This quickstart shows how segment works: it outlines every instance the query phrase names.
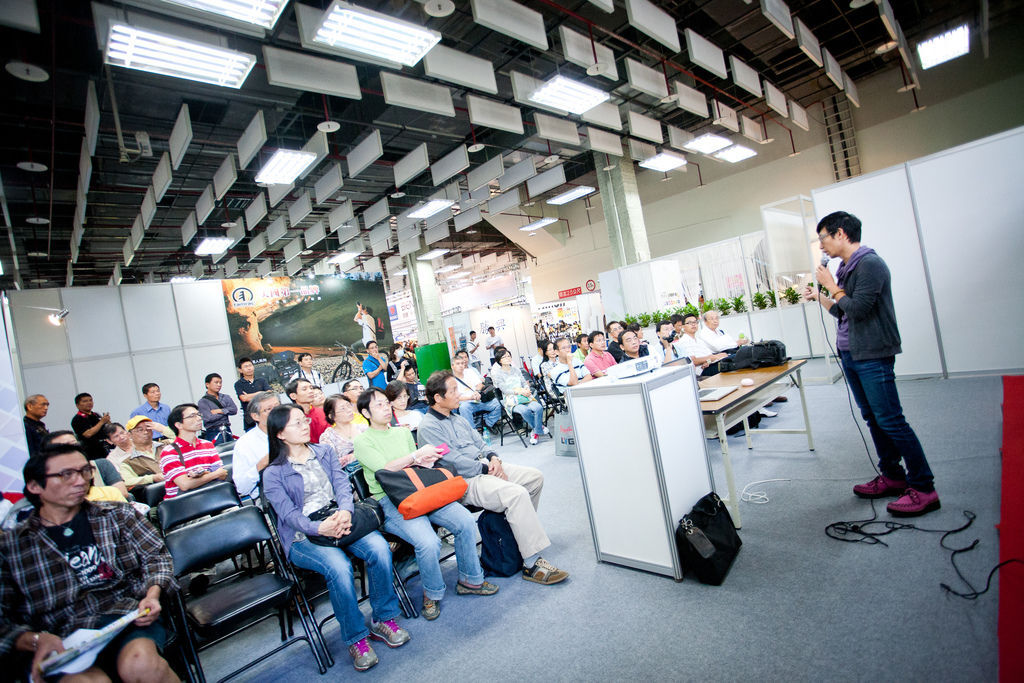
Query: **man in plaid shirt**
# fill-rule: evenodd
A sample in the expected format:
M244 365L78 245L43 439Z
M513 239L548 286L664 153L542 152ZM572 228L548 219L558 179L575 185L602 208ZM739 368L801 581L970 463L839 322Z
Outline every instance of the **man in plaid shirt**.
M160 617L162 592L174 587L172 558L156 531L128 504L85 502L93 471L79 445L60 444L31 457L24 467L25 494L36 510L16 528L0 536L0 655L19 654L26 668L31 661L32 681L42 681L40 664L50 653L63 651L62 640L80 628L99 628L138 608L142 614L103 649L92 666L82 674L101 678L115 674L124 681L178 681L177 677L159 653L167 637Z

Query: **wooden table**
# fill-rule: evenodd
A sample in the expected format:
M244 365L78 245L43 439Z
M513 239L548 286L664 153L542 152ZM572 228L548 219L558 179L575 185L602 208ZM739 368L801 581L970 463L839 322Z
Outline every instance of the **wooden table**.
M700 403L704 419L706 435L710 438L718 437L721 448L728 489L728 504L736 528L742 526L726 434L726 429L743 422L748 450L753 448L748 417L780 395L784 388L778 385L791 377L798 388L804 421L804 429L756 429L757 433L807 434L808 450L815 450L810 426L801 371L807 360L790 360L784 365L757 369L724 372L700 381L700 389L727 386L739 386L739 388L718 401L704 401ZM753 380L754 384L750 386L742 386L741 381L746 378Z

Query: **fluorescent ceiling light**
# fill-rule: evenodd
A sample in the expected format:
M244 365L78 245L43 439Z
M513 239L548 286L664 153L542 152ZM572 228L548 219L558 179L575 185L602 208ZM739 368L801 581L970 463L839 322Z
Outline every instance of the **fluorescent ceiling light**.
M949 31L917 44L918 57L924 70L935 66L963 55L969 53L969 27L965 24Z
M736 163L757 155L755 151L742 145L733 145L714 154L713 157L732 163Z
M297 150L278 149L270 159L264 165L254 179L257 183L270 185L277 184L290 185L317 157L316 153Z
M408 215L408 218L419 219L425 219L445 209L450 207L454 204L454 200L442 199L432 199L422 206Z
M560 194L547 200L546 204L557 205L562 205L574 200L588 195L596 191L593 186L578 186L570 190Z
M237 89L241 87L257 61L255 56L217 46L186 40L172 36L116 23L111 23L105 50L105 63L152 73Z
M453 264L447 265L436 269L434 273L445 273L452 272L457 270L461 267Z
M360 254L356 252L348 252L342 251L328 259L327 262L334 264L340 264L350 260L353 260Z
M550 224L557 222L558 218L549 217L545 217L525 225L520 228L521 231L531 231Z
M283 10L288 0L163 0L165 2L219 15L272 30Z
M173 276L170 281L172 283L176 283L193 282L196 278L192 276Z
M529 96L529 100L556 109L565 110L575 114L581 114L610 99L609 93L573 80L558 74L538 88Z
M228 237L205 237L199 244L194 251L197 256L214 255L223 253L230 247L234 240Z
M683 146L687 150L704 154L710 154L730 146L733 143L727 138L711 133L707 133L685 143Z
M445 254L449 253L449 249L438 248L427 252L417 258L417 260L422 261L429 261L439 257Z
M324 14L315 35L314 41L334 47L409 66L417 64L428 51L440 41L441 34L416 24L396 19L387 15L354 6L340 0L335 0Z
M681 155L670 152L661 152L661 153L638 162L640 166L645 168L663 173L687 165L687 159Z

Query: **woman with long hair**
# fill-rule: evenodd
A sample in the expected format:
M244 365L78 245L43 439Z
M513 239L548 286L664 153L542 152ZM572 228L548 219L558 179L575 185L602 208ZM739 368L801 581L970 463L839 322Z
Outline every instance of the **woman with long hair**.
M353 439L368 427L364 424L355 422L355 405L347 395L331 395L324 404L324 410L327 421L331 426L321 434L319 442L331 446L335 451L339 459L339 464L343 467L354 461L354 448Z
M490 374L496 387L501 391L506 410L510 413L519 414L531 428L530 444L536 445L540 436L549 433L543 422L544 409L534 397L521 371L513 366L511 353L506 349L500 349L496 354L496 370Z
M350 483L331 448L323 444L310 444L309 419L297 405L285 405L273 409L267 419L267 426L270 462L263 475L265 497L276 513L279 521L279 537L289 560L296 566L319 573L326 578L330 598L343 640L357 670L364 671L379 662L367 638L379 639L393 649L409 641L409 634L394 621L401 611L392 583L392 561L389 546L380 533L373 531L344 548L314 544L308 536L339 538L351 532L354 507ZM370 601L373 618L369 630L359 608L349 553L364 561L370 584Z

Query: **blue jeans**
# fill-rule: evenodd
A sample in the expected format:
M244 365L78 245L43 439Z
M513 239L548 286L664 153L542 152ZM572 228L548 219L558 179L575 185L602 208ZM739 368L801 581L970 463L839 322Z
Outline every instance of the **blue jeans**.
M473 401L465 401L460 404L459 414L466 418L475 428L475 415L479 413L485 413L484 422L487 427L492 427L501 419L501 406L498 400L495 398L487 402Z
M392 556L387 543L379 533L373 532L349 545L346 549L316 545L307 540L293 542L289 552L289 559L296 566L319 573L326 578L331 603L345 644L350 646L368 636L369 632L359 607L351 562L346 552L364 561L369 581L369 597L374 620L378 622L396 618L402 612L392 582Z
M539 435L543 434L543 409L539 402L534 400L527 404L516 404L513 409L514 413L521 415L525 422L531 426L532 433Z
M879 469L885 476L895 479L906 479L909 485L918 491L929 492L933 490L933 476L918 438L904 417L894 377L894 356L855 362L848 351L840 350L841 361L850 389L868 427L877 452Z
M378 500L385 514L384 529L410 543L414 548L422 585L427 599L441 600L445 593L445 585L440 566L440 554L441 542L430 523L445 527L453 532L460 581L467 584L478 585L485 579L477 551L477 526L471 513L458 502L451 503L427 515L406 520L386 495Z

